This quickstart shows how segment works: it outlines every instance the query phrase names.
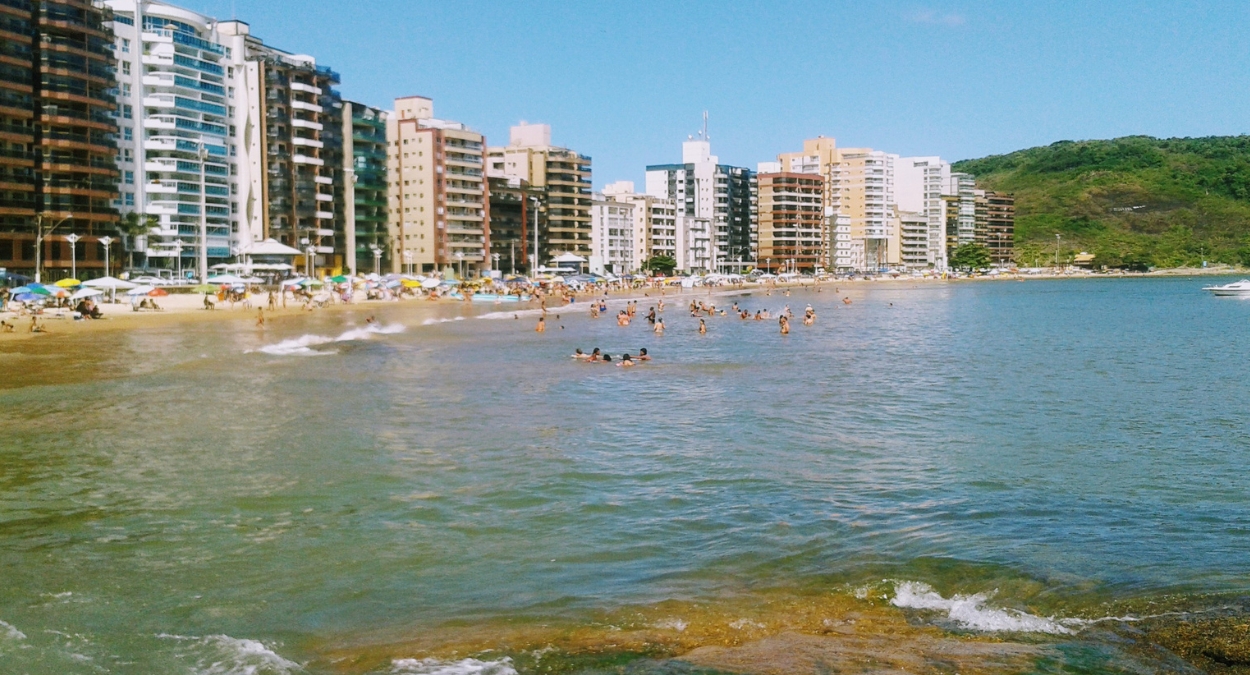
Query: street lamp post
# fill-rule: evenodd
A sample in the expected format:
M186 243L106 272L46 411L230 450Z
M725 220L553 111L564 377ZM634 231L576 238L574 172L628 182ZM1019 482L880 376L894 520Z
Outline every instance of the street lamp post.
M306 249L306 259L305 274L310 278L314 278L313 261L316 251L315 247L310 243Z
M491 256L493 260L492 270L498 270L499 265L499 261L501 257L499 253L492 253Z
M64 223L73 218L73 214L68 215L50 228L45 231L43 227L44 214L38 214L36 223L35 270L35 283L41 283L41 277L42 247L44 239L51 234Z
M99 243L104 246L105 256L105 276L110 276L110 256L109 258L110 245L113 241L112 237L106 236L98 238Z
M200 178L200 210L198 272L200 283L204 283L208 276L207 235L206 171L205 166L208 153L206 144L201 140L198 154L199 158Z
M410 249L405 249L403 252L403 256L405 263L405 267L407 274L412 275L413 271L412 264L413 266L412 259L413 255Z
M515 247L516 243L514 239L513 241L510 241L510 256L511 274L514 275L516 274L515 255Z
M65 236L65 240L71 243L71 278L77 279L76 270L76 244L80 237L76 234L72 233Z
M181 252L184 246L183 240L179 239L174 242L174 247L176 255L176 265L178 278L182 279Z
M1057 233L1055 234L1057 242L1056 247L1055 262L1055 266L1057 270L1059 267L1059 261L1061 238L1061 234Z
M464 255L462 251L458 251L454 254L458 262L459 272L459 277L462 282L464 279L464 266L463 261Z
M766 266L768 273L771 273L771 258L769 257L767 258L766 259Z
M538 207L538 197L531 196L529 199L533 202L533 230L534 234L533 245L533 259L531 269L528 271L531 277L536 275L539 264L539 250L538 217L539 210Z
M376 244L371 244L370 247L373 253L374 261L374 274L376 275L380 274L380 261L382 254L382 249Z

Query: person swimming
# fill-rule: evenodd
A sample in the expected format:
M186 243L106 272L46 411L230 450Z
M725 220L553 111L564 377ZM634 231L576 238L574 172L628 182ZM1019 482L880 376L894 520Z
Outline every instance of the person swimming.
M703 335L707 335L707 327L704 319L699 319L699 326L698 330L699 334Z
M636 365L632 360L630 355L627 353L622 356L621 361L617 363L617 367L632 367Z
M538 333L544 333L546 329L545 318L546 317L540 316L535 330Z
M604 354L602 360L602 362L607 363L611 363L612 359L610 355L608 354Z
M664 323L662 318L656 320L657 321L654 328L654 333L657 335L662 335L664 331L665 327Z
M577 348L574 355L571 357L578 360L588 360L592 357L586 354L579 348Z
M639 351L638 361L650 361L651 359L646 348L641 348Z
M589 357L589 361L594 362L601 360L602 356L600 348L594 348L591 353Z

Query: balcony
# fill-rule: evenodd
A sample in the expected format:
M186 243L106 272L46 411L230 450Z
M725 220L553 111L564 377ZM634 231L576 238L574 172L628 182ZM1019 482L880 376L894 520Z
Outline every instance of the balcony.
M293 157L293 161L298 164L303 164L317 166L324 166L325 162L320 158L299 154L295 154Z
M294 137L291 141L292 145L296 146L317 148L319 149L324 147L324 143L321 141L313 139L298 137Z
M176 182L150 181L145 184L145 189L148 194L176 194L179 190L179 184Z
M295 91L299 91L309 93L316 96L320 96L324 93L320 88L302 83L296 82L292 82L289 87Z
M292 100L290 106L294 109L307 111L317 113L323 113L323 108L319 105L297 100Z
M318 220L334 220L334 214L327 211L318 211L312 215L317 217Z
M296 118L289 121L292 127L310 129L320 131L324 129L324 126L320 123Z
M314 177L314 182L318 184L331 185L333 184L333 180L331 177L321 176Z

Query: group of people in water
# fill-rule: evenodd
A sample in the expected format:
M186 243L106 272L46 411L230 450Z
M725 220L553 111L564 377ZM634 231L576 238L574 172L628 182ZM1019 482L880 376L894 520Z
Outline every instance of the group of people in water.
M612 355L601 352L601 348L594 348L590 354L586 354L579 347L572 356L575 360L588 363L613 363ZM638 356L634 357L628 353L624 353L615 364L618 367L633 367L639 362L643 362L652 360L646 348L640 348Z

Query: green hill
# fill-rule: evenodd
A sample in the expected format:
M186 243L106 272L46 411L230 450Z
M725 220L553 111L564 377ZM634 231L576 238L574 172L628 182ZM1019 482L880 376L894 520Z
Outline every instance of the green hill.
M1202 260L1250 266L1250 136L1162 139L1137 136L1101 141L1065 141L1006 154L956 162L953 169L977 176L978 187L1014 193L1016 200L1016 260L1023 266L1054 259L1057 233L1063 236L1062 255L1069 258L1078 249L1096 254L1098 262L1109 266L1143 266L1174 267L1199 265Z

